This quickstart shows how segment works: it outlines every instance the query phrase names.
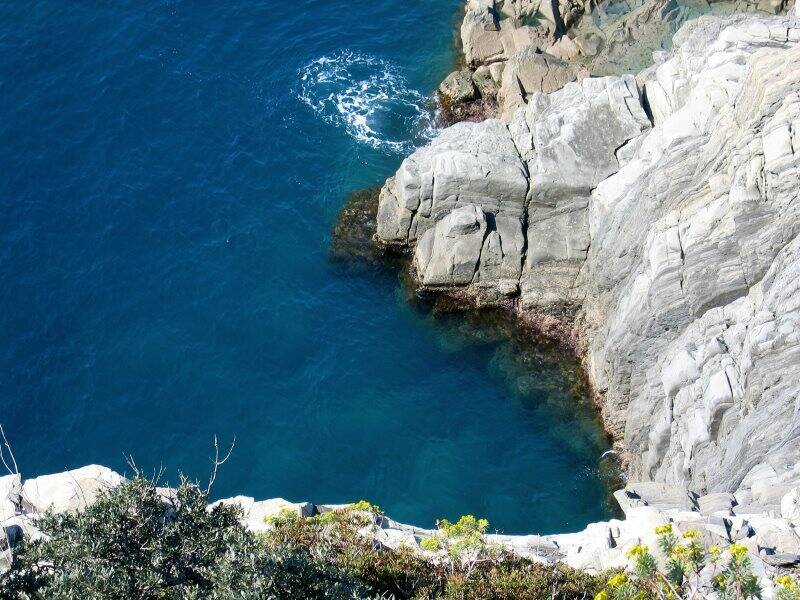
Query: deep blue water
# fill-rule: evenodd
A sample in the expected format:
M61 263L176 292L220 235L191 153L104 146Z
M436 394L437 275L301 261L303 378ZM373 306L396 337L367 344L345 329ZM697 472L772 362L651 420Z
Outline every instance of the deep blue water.
M605 490L597 473L598 458L608 443L582 397L571 388L575 370L563 356L536 351L462 318L436 318L409 305L396 274L379 268L349 269L328 260L329 232L348 191L378 183L396 169L404 154L431 134L426 100L453 64L452 27L461 0L315 0L248 2L117 1L105 2L0 2L0 416L27 477L97 462L126 472L126 453L147 471L164 464L173 482L178 468L199 479L207 476L213 435L237 445L216 482L216 497L238 494L333 503L366 498L383 506L394 518L430 527L436 517L475 513L508 532L572 530L605 515Z

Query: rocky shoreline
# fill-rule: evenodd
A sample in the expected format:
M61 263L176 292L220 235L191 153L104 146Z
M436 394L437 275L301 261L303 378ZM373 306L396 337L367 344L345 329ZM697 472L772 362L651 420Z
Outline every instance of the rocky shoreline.
M676 35L676 52L638 76L587 78L549 94L535 93L510 122L492 119L479 123L460 123L443 131L431 144L408 157L380 193L376 239L381 246L411 252L411 275L421 293L445 294L466 305L499 306L572 342L584 361L601 398L605 420L633 457L634 477L695 485L699 489L736 488L748 473L735 473L719 484L690 464L665 470L664 453L658 451L669 431L643 438L640 433L664 405L687 399L707 404L684 429L703 427L719 434L717 421L734 413L730 400L738 391L730 381L743 379L725 371L725 360L736 363L735 340L726 340L734 323L723 313L741 306L756 284L775 274L779 252L794 236L791 209L796 164L791 146L778 149L779 171L764 170L764 157L772 157L771 139L760 134L766 115L759 114L751 130L737 139L742 109L736 103L739 89L746 83L758 91L743 99L763 103L783 65L790 57L797 33L793 17L734 17L693 20ZM708 445L717 453L725 444L697 437L677 450L688 461ZM680 340L701 323L708 328L715 315L721 329L709 340ZM741 246L772 235L774 252L758 252ZM792 114L779 114L774 139L791 130ZM703 236L726 218L731 224L708 246ZM775 54L772 79L760 69L765 54ZM686 354L698 353L700 341L710 345L705 355L690 357L695 373L691 379ZM629 406L635 398L646 418L631 422ZM713 400L722 374L728 382L726 399ZM766 219L765 210L784 224L757 229ZM731 147L726 164L714 164L720 148ZM697 360L714 360L703 380ZM708 171L697 172L697 157ZM794 84L789 73L783 92Z
M797 213L800 139L800 71L796 68L800 38L799 11L789 4L717 5L716 13L758 13L698 17L674 4L646 3L608 26L627 35L616 37L592 22L600 41L592 54L583 50L583 12L572 20L553 14L549 26L520 19L528 3L470 0L461 30L467 68L448 76L438 92L452 103L494 99L499 118L457 123L408 158L380 190L375 243L410 255L410 276L420 294L444 295L463 307L500 306L539 331L565 341L582 359L608 429L626 456L632 491L618 498L630 522L629 496L653 508L666 496L698 500L687 513L705 518L705 531L729 541L744 540L766 566L793 564L800 551L790 507L800 482L800 435L796 405L800 392ZM617 59L635 44L652 48L654 64L635 74L599 75L629 71L631 63ZM757 540L759 527L786 533L780 544ZM684 513L669 508L658 516L680 523ZM663 50L663 36L679 26L668 52ZM559 55L559 47L577 45L578 52ZM636 486L658 491L655 498L638 493ZM710 512L699 507L724 503Z
M766 597L772 597L774 573L800 564L800 272L800 9L773 2L726 4L723 12L759 10L760 14L691 18L686 6L660 0L632 4L619 19L587 19L597 8L572 2L545 6L524 0L469 0L461 30L467 69L447 79L440 91L453 102L494 102L499 117L456 123L409 157L380 190L376 208L372 191L356 197L344 213L336 251L372 257L364 241L374 222L376 247L408 254L410 279L419 293L447 297L463 307L501 307L538 333L560 340L581 357L608 429L625 452L630 482L615 494L626 519L594 523L581 532L553 535L489 535L489 540L532 560L596 571L626 566L626 551L637 544L655 544L655 527L669 521L680 531L696 528L707 544L747 546ZM24 480L17 474L0 478L0 503L7 549L21 538L39 536L34 520L45 511L77 511L125 479L107 468L95 466ZM282 509L306 516L336 510L336 506L237 497L220 501L241 505L248 529L261 532ZM433 532L377 516L374 540L386 549L418 545ZM629 75L634 45L655 51L655 65ZM669 52L660 50L663 36L680 25Z

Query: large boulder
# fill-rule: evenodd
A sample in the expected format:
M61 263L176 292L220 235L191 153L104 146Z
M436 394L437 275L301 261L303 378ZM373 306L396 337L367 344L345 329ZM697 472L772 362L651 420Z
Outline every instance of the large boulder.
M120 484L125 480L122 476L106 467L97 465L90 465L84 467L56 474L42 476L26 480L22 487L22 506L27 512L40 513L50 510L57 512L75 511L84 508L92 503L99 494Z
M602 181L620 169L621 149L650 128L650 121L641 104L639 91L634 76L626 75L621 77L588 78L576 83L569 83L554 93L534 93L524 112L517 115L511 129L518 145L525 153L532 183L531 196L536 202L545 202L549 197L586 196Z
M14 516L18 511L21 504L22 482L19 474L11 474L0 477L0 521L4 521Z
M429 145L420 149L404 160L395 176L387 181L381 192L377 220L377 238L384 244L404 247L414 244L421 235L457 207L467 204L478 204L485 212L511 214L521 217L527 193L528 183L526 170L506 124L492 119L479 123L459 123L445 130Z
M472 78L472 74L467 70L460 70L453 72L447 76L439 86L439 91L442 96L447 102L454 103L469 101L476 97L476 88Z
M475 275L487 227L486 219L481 207L469 204L455 209L437 223L435 227L425 232L417 245L414 263L421 283L425 286L462 286L471 283Z
M293 503L281 498L277 498L261 501L255 501L253 497L243 496L238 496L220 500L209 505L209 511L219 505L234 505L239 507L242 512L242 524L253 532L263 532L270 528L268 520L285 512L302 517L312 516L314 512L314 505L308 502Z
M796 523L800 523L800 487L794 487L782 497L780 505L780 512L782 517Z
M556 91L562 88L568 83L584 77L589 73L581 66L568 63L551 55L540 53L534 46L526 46L512 56L508 61L503 72L502 82L498 95L498 101L501 117L507 120L512 118L518 109L524 107L528 97L536 92L549 93Z

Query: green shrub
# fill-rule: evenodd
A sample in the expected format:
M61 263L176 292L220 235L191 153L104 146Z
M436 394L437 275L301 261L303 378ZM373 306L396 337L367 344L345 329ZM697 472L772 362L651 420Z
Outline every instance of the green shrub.
M800 600L800 586L790 575L783 575L775 579L776 589L776 600Z
M332 566L291 548L276 548L266 551L261 541L240 524L240 508L232 505L219 505L207 511L207 494L185 480L179 485L173 498L164 500L154 483L139 476L103 494L88 508L78 513L46 514L36 524L48 538L22 544L16 549L10 570L0 576L0 598L104 599L283 598L355 598L365 593L363 587Z

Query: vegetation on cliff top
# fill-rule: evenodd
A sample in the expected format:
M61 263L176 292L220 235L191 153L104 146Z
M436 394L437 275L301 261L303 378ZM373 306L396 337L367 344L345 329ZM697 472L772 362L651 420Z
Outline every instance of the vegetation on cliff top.
M312 599L519 600L676 600L715 597L721 600L750 600L762 594L745 546L733 544L726 548L702 546L697 530L678 532L669 524L657 528L657 549L640 544L628 550L629 570L593 575L561 565L540 564L519 557L487 541L488 521L467 515L455 522L439 521L436 534L422 540L419 548L384 549L374 538L384 517L379 508L364 501L307 518L287 509L267 519L268 531L256 534L243 526L239 505L226 503L208 506L208 492L184 479L176 490L166 490L139 476L103 493L92 505L82 511L45 515L35 523L45 536L21 542L15 549L11 568L0 576L0 600L89 598L94 599ZM800 600L800 588L792 577L784 576L775 579L777 600Z
M185 480L173 493L166 493L141 475L102 494L94 504L79 513L46 514L37 524L46 537L22 542L15 550L11 568L0 576L0 599L67 598L118 599L317 599L385 598L432 599L586 599L598 592L606 580L561 566L542 566L491 547L484 542L485 522L468 517L454 524L443 523L436 540L450 552L422 553L405 547L393 552L380 547L366 532L380 517L377 508L364 503L305 519L287 511L272 518L269 532L254 534L241 524L239 506L228 504L207 508L207 492Z

